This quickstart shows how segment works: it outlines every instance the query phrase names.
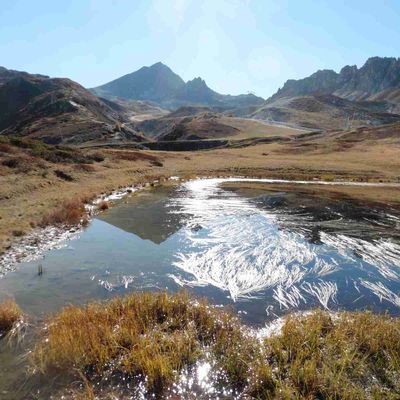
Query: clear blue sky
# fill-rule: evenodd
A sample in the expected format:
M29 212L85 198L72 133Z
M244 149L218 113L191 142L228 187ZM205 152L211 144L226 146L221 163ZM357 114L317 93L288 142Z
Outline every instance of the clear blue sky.
M360 66L372 55L400 57L400 0L183 0L0 0L0 65L13 69L71 78L88 87L96 86L147 65L160 61L168 65L186 81L201 75L210 87L222 93L236 94L251 91L264 97L271 95L289 78L301 78L319 69L329 68L336 70L347 64Z

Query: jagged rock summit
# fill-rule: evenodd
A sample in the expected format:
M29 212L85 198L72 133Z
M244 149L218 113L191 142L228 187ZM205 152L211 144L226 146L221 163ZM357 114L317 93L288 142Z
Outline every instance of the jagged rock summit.
M320 70L308 77L298 80L288 80L281 89L269 99L270 102L279 98L300 96L314 94L332 94L339 97L355 101L372 101L376 100L400 103L400 58L388 57L370 57L361 68L354 66L344 66L338 74L332 70Z

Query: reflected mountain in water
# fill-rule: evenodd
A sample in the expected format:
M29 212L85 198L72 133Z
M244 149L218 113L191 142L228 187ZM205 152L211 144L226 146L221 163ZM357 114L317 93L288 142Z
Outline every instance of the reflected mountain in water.
M149 240L156 244L160 244L178 231L185 223L185 219L180 213L170 213L170 209L168 206L168 199L175 189L168 187L159 187L159 188L130 197L119 203L117 207L113 207L105 212L100 214L97 218L129 233L132 233L144 240Z

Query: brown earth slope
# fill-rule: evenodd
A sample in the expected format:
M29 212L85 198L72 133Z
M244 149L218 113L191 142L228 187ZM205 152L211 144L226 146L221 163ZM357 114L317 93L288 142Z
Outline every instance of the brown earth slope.
M274 125L252 119L232 117L212 110L204 107L183 107L161 118L149 120L143 122L136 125L136 128L147 136L152 137L160 141L196 140L207 139L223 139L227 138L236 139L244 139L260 137L283 136L293 136L302 132L301 131L288 127Z
M77 83L68 79L52 78L13 71L11 75L2 74L3 82L0 86L0 133L4 135L12 134L39 138L49 143L80 143L96 139L107 138L108 140L122 138L140 142L142 138L125 122L124 115L117 107L112 107L93 95Z

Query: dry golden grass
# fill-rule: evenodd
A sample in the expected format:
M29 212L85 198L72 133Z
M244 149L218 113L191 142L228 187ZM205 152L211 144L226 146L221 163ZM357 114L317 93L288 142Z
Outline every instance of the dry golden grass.
M65 201L56 209L50 213L44 216L42 220L39 225L43 227L50 225L63 225L72 226L77 225L81 223L82 219L84 219L86 214L85 211L84 203L81 198L76 198L72 200Z
M117 160L138 161L148 161L153 164L157 164L156 165L160 162L162 167L162 163L156 155L149 154L144 152L136 151L116 151L114 152L113 153L113 158Z
M74 165L74 171L79 171L89 173L95 172L96 169L95 169L93 165L89 164L78 164Z
M103 201L99 203L97 207L100 210L104 211L108 209L109 207L109 203L107 201Z
M224 338L220 331L233 332L241 328L237 318L230 314L220 312L209 307L206 301L193 302L186 293L171 295L164 293L144 293L131 295L104 303L94 303L82 308L70 306L65 308L57 315L49 321L45 340L37 346L33 354L33 362L42 372L55 371L63 372L77 370L86 375L88 379L94 379L108 373L123 373L134 377L140 375L147 377L147 384L152 391L159 392L174 381L182 368L193 363L200 357L202 347L213 343L216 337Z
M383 398L394 399L400 395L400 319L368 313L340 313L332 318L327 312L317 311L310 315L298 317L288 317L280 334L264 341L265 352L269 363L276 373L276 379L282 384L283 390L295 398L350 399Z
M22 316L22 313L18 306L14 300L6 300L0 304L0 337L11 330L16 322L20 320Z
M13 153L14 151L14 147L7 143L0 143L0 152L5 153Z
M32 354L32 362L41 373L69 374L76 370L74 378L82 379L87 392L103 377L124 376L128 382L136 377L144 378L150 393L160 396L177 380L182 369L191 365L197 360L210 357L214 362L215 385L232 388L250 398L261 399L283 398L292 399L356 399L379 398L396 399L400 392L400 320L370 313L341 313L332 317L325 311L315 311L308 315L288 317L280 333L260 341L231 313L213 308L204 300L194 300L185 293L170 295L163 293L142 293L114 299L105 303L94 303L82 308L69 306L49 320L44 336Z

